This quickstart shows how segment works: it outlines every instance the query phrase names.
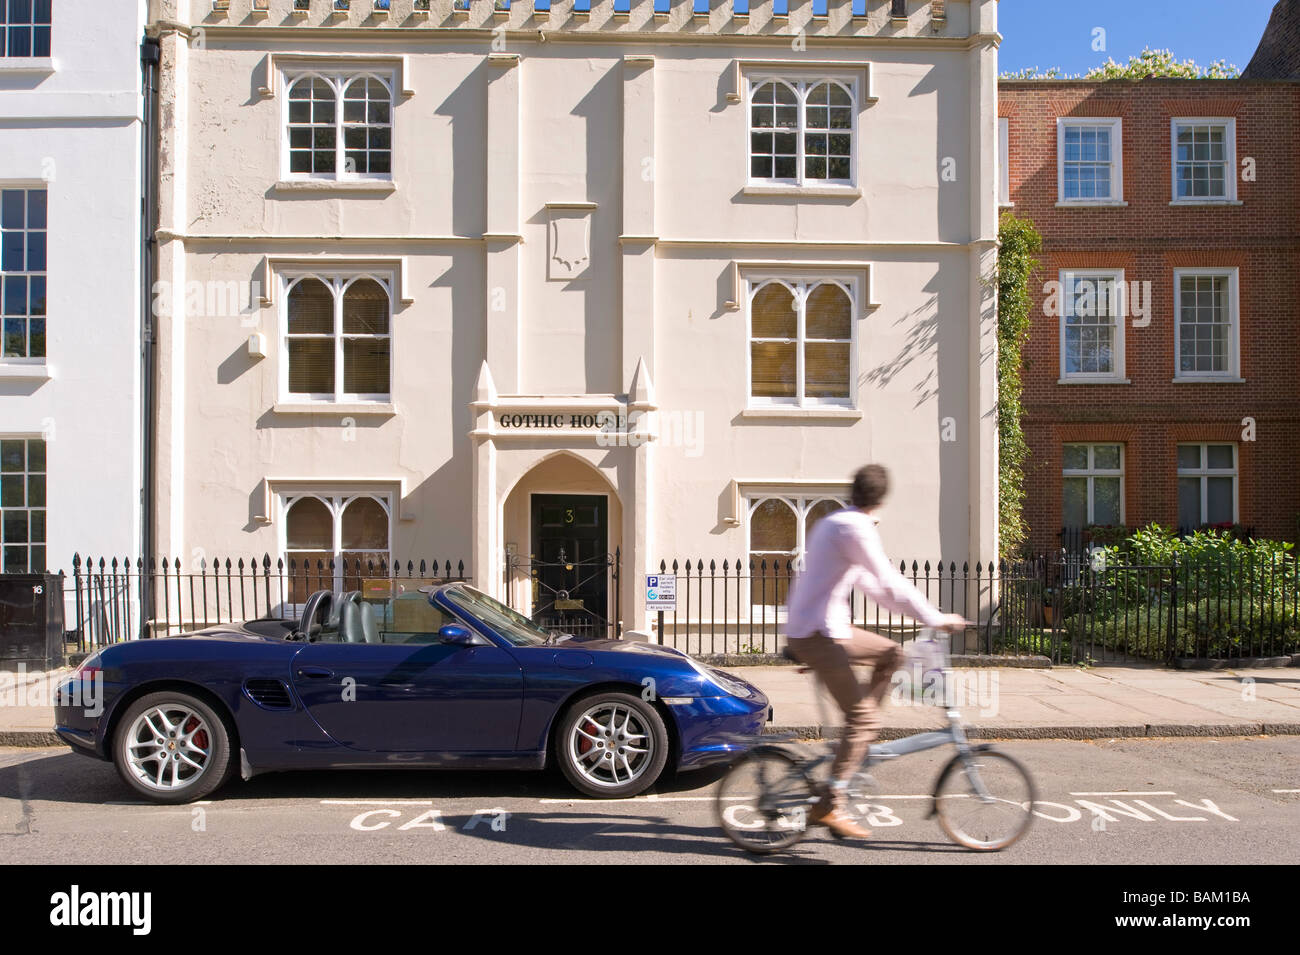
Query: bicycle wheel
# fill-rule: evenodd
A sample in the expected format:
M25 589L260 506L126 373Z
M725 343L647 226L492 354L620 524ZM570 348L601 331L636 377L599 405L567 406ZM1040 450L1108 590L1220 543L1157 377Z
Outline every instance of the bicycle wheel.
M818 798L817 792L795 756L783 750L769 746L755 749L736 763L719 784L715 804L718 821L726 835L738 846L751 853L767 854L789 847L803 838L807 831L809 811Z
M937 781L934 793L934 810L942 829L955 843L977 851L996 851L1008 847L1024 835L1032 821L1032 807L1036 799L1036 789L1031 776L1022 764L1011 756L986 746L981 746L964 755L959 753L946 764Z

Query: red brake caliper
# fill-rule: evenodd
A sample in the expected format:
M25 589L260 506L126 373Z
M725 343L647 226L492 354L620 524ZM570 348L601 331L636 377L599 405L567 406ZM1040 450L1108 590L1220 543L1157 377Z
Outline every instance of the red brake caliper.
M578 745L579 753L584 756L591 750L594 744L586 735L581 737ZM589 724L595 726L599 729L599 726L589 717L585 717L584 721Z
M194 745L201 749L208 749L208 736L206 730L200 730L194 737L193 741ZM183 732L188 733L192 731L200 722L197 717L191 716L183 728Z

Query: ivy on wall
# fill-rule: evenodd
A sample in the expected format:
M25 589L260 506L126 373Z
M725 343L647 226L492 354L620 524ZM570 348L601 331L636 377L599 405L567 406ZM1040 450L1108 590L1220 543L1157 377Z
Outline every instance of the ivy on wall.
M1028 539L1028 529L1024 517L1024 465L1029 453L1022 426L1022 347L1029 333L1031 300L1029 282L1038 265L1036 254L1042 249L1042 237L1031 221L1006 211L999 221L999 248L997 269L998 327L997 399L999 450L998 470L999 526L999 558L1009 559L1019 553Z

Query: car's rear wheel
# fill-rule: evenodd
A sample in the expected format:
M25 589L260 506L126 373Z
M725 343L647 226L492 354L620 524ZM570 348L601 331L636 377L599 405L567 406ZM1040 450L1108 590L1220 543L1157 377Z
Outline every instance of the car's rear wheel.
M153 801L165 803L183 803L199 799L213 792L229 778L234 764L229 728L221 717L210 705L193 695L177 691L164 691L145 695L130 705L118 723L113 746L113 760L120 776L135 792Z
M635 795L650 787L659 777L666 762L669 748L667 731L660 715L653 706L634 695L620 692L609 692L580 699L566 711L557 733L555 747L561 771L572 785L587 795L615 798Z

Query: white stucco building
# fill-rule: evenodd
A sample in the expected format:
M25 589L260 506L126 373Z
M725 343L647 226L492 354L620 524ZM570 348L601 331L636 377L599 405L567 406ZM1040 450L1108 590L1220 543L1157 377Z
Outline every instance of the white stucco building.
M990 0L832 2L735 10L728 1L696 14L689 3L513 4L380 2L153 0L150 30L162 41L159 287L173 307L159 329L158 550L179 555L465 560L479 585L529 611L526 567L506 571L507 556L573 560L622 553L621 616L626 627L645 626L640 579L662 560L791 556L812 520L846 498L850 473L868 460L889 465L897 483L881 530L897 557L985 560L996 552L995 314L997 2ZM613 616L613 592L587 589L581 599Z
M3 322L3 353L0 357L0 572L72 570L72 555L134 556L140 552L142 495L141 302L142 95L140 53L146 10L145 0L34 0L8 6L0 31L0 302Z

